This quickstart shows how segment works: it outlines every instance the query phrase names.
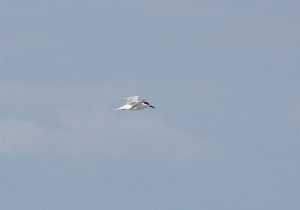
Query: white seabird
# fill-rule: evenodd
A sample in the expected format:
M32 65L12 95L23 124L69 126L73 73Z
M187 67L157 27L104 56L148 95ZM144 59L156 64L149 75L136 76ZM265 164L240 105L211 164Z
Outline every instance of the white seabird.
M114 110L138 110L143 109L148 107L155 108L155 107L151 105L146 101L144 99L140 99L140 96L131 96L133 97L124 98L127 99L127 103L121 107L120 107Z

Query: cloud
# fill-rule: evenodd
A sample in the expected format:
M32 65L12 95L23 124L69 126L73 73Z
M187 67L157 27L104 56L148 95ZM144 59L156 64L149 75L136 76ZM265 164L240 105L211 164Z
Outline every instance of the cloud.
M70 111L64 112L59 118L57 127L53 128L33 122L27 121L17 121L5 120L0 123L0 134L1 154L17 154L21 153L38 154L47 154L67 156L75 158L80 157L120 158L142 158L151 159L172 158L181 159L192 158L198 155L203 148L204 141L193 137L186 133L169 125L160 118L156 116L145 115L148 110L132 112L103 110L100 108L83 111Z
M6 154L32 151L38 147L41 143L42 138L45 131L43 127L34 123L26 121L5 120L0 122L0 154Z

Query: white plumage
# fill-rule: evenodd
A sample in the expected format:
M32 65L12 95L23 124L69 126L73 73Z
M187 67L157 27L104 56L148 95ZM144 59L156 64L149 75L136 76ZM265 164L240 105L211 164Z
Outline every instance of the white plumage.
M138 110L143 109L148 107L155 108L155 107L151 105L146 101L144 99L140 99L140 96L134 96L126 98L125 98L127 101L128 102L124 105L114 110Z

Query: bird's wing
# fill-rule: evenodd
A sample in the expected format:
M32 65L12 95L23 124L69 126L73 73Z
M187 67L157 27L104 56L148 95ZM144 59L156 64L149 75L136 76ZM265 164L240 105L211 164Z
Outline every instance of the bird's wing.
M131 96L133 97L124 98L127 99L127 104L129 104L139 102L139 98L141 97L138 96Z
M136 102L132 102L128 104L132 106L131 107L130 109L133 109L143 103L143 101L140 101Z

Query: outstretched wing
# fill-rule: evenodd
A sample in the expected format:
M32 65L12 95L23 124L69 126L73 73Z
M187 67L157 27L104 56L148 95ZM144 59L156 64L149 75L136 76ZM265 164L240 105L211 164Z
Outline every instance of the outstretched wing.
M138 96L131 96L133 97L124 98L127 99L127 104L135 103L139 102L140 97Z

